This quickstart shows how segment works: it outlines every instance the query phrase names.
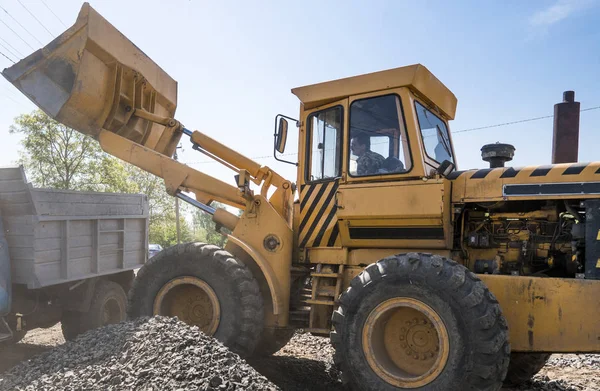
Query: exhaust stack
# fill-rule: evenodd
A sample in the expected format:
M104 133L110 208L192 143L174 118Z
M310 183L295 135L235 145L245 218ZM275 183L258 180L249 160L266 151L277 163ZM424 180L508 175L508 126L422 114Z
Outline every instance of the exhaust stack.
M565 91L563 94L563 102L559 103L554 106L554 119L553 136L552 159L552 164L578 162L579 123L580 117L580 102L575 101L575 91Z

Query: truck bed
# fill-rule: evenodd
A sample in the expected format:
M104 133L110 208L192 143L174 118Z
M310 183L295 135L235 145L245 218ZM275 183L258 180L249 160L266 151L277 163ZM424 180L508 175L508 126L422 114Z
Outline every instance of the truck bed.
M0 168L0 214L4 223L4 235L7 240L12 267L12 284L24 284L33 289L139 268L145 263L147 256L148 209L147 196L138 194L120 194L33 188L27 181L22 167Z

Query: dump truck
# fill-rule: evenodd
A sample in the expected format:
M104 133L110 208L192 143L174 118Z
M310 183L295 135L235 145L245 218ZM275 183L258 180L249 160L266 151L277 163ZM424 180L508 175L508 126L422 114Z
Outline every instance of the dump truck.
M0 168L0 346L18 342L30 329L51 327L60 322L65 339L69 340L88 330L109 324L117 323L126 319L127 293L133 282L134 270L141 268L147 259L148 207L147 196L142 194L121 194L36 188L27 182L23 166Z
M289 180L202 132L189 129L176 119L177 83L165 71L86 3L73 26L49 44L2 72L5 77L51 117L97 140L106 152L164 179L166 191L208 213L227 238L225 249L202 243L180 244L162 251L140 269L129 296L128 315L132 317L156 315L175 316L215 337L244 356L271 354L281 348L297 329L331 337L336 361L348 386L363 390L498 390L504 382L518 383L532 377L552 352L600 352L600 162L558 164L518 168L501 166L507 159L498 149L487 151L495 167L458 171L449 123L455 116L457 97L424 66L417 64L293 89L301 104L298 120L281 114L275 117L274 156L283 161L289 125L298 127L298 159L296 180ZM189 139L194 149L231 169L234 179L230 184L171 158L181 138ZM212 205L213 200L243 211L240 216Z

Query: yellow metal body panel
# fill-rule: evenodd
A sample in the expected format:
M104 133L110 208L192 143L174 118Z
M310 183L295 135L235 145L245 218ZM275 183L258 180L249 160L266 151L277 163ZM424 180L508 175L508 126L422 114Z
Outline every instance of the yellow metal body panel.
M261 271L261 275L263 276L267 283L270 293L272 305L272 311L274 315L278 315L285 311L285 305L282 301L283 293L282 287L271 265L258 251L243 241L232 235L227 235L228 239L229 249L232 254L239 253L231 244L236 246L243 250L248 255L252 258Z
M508 322L509 327L511 350L516 351L565 352L600 352L600 281L557 278L544 278L494 275L479 275L496 297Z
M389 256L395 255L400 253L413 252L419 252L436 254L450 258L451 251L446 249L424 248L360 248L350 249L347 247L321 247L308 250L309 257L312 263L333 264L343 264L349 266L363 266L363 267Z
M292 89L292 93L298 97L303 104L305 109L310 109L327 104L340 99L355 95L401 87L407 87L439 108L447 119L453 119L455 114L457 100L453 93L430 72L427 68L420 64L413 65L326 82Z
M442 180L417 180L387 183L367 183L348 185L341 185L338 192L337 208L337 215L340 226L341 245L351 247L363 247L442 248L446 246L443 227L444 217L444 185ZM437 229L442 233L440 237L433 239L417 235L415 237L391 239L358 239L353 237L351 230L358 227L415 229Z
M450 177L452 181L452 201L460 203L465 202L484 202L504 200L551 199L582 198L583 193L571 194L551 194L552 188L548 188L547 194L539 195L514 195L504 194L504 185L541 184L580 183L600 182L600 161L590 163L570 163L541 166L530 166L522 168L503 168L472 170L454 173ZM600 194L586 193L585 198L599 198ZM557 191L565 192L564 188Z
M265 304L266 326L272 326L283 327L288 325L291 270L291 264L293 244L293 237L291 228L287 223L268 201L267 199L259 195L249 202L237 225L231 235L238 240L228 242L225 248L241 260L250 268L261 287ZM275 237L278 243L276 249L268 250L265 241L267 237ZM248 255L255 261L250 262Z

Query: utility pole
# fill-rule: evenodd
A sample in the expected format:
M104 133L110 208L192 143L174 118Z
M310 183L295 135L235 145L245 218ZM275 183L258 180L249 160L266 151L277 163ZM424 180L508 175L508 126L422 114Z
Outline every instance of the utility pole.
M181 239L180 230L179 207L179 198L174 196L175 200L175 204L176 224L176 228L177 244L181 243L180 237ZM173 156L174 160L178 161L178 157L177 150L178 149L182 147L178 146L175 151Z

